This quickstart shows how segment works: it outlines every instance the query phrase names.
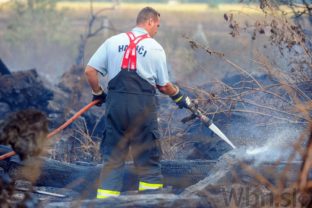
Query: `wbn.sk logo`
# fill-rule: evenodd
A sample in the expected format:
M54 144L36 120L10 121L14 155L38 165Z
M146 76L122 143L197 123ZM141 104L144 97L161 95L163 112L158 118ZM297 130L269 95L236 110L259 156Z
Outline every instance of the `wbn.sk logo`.
M265 193L259 189L251 189L248 187L241 187L237 188L231 188L229 191L224 188L221 189L221 192L223 195L224 202L227 207L230 206L243 207L247 206L260 207L296 207L296 205L308 205L312 198L312 196L305 194L300 193L297 189L288 190L279 194L279 196L274 195L272 192L267 192Z

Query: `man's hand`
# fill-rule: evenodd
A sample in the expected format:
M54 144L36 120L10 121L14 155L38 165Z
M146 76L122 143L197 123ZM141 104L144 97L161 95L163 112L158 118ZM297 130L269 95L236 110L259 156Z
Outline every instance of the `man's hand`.
M189 107L191 104L191 99L187 96L182 94L180 90L178 89L177 88L178 92L175 95L171 96L172 100L178 105L180 109L185 108L189 108Z
M106 94L102 88L103 87L100 87L100 91L98 92L96 92L92 91L92 95L93 95L92 101L99 100L99 102L95 105L100 106L104 103L105 103L107 94Z

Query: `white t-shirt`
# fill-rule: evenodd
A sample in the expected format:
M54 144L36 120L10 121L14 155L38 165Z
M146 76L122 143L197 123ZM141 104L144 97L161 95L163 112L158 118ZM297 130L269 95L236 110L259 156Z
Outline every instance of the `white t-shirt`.
M137 46L137 74L142 78L149 82L153 86L157 85L162 86L166 85L169 81L169 77L168 72L166 61L166 55L164 50L158 42L152 38L148 38L139 42ZM89 61L88 65L94 68L104 76L107 74L109 80L113 79L120 71L123 57L127 46L128 46L130 41L126 33L123 33L113 36L105 41L97 50L93 55ZM135 27L132 31L136 37L143 34L148 32L144 29L139 27Z

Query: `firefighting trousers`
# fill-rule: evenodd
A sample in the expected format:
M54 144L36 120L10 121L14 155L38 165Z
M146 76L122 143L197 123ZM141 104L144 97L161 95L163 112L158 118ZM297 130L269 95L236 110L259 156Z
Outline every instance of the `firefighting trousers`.
M102 196L119 195L123 185L124 169L125 161L130 151L134 164L136 170L139 177L139 190L162 188L162 179L160 165L161 148L160 149L155 96L140 94L124 93L109 91L106 103L106 128L101 145L101 149L104 165L101 172L99 189L98 190L98 196L103 192Z

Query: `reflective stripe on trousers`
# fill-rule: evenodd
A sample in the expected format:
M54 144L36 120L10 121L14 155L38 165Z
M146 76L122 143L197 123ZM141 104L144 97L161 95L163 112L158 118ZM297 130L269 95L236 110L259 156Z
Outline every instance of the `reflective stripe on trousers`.
M163 188L163 184L149 183L144 182L140 181L139 184L139 191L150 190L159 189Z
M120 192L118 191L107 190L101 189L97 189L97 197L95 198L99 199L103 199L114 196L115 197L119 196L120 194Z

